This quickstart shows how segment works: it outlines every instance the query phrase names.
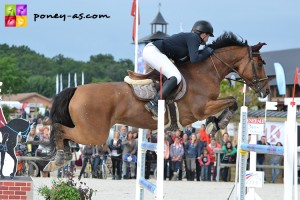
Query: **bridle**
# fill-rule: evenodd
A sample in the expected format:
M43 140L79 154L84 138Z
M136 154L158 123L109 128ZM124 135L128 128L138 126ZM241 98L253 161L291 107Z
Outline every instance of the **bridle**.
M266 82L261 86L260 82L267 80L268 80L268 77L263 78L259 79L257 76L257 74L253 59L253 55L261 56L259 52L252 52L252 50L250 46L248 46L248 55L249 59L247 63L245 65L243 69L241 74L237 73L239 72L231 66L220 58L219 55L218 57L214 51L212 55L215 57L229 68L230 68L231 71L235 72L240 75L240 77L245 81L239 81L228 78L226 79L231 80L238 82L247 83L248 83L247 85L251 87L252 85L253 87L255 92L257 93L261 91L263 87L268 83ZM249 64L251 64L253 76L253 80L249 80L249 79L243 76L244 72L246 68ZM212 62L215 69L216 70L219 77L220 79L221 77L212 58L212 56L210 56Z

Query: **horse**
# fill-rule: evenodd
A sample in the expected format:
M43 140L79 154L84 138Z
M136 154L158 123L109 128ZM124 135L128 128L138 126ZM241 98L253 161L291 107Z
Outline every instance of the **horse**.
M29 131L30 133L30 123L27 121L23 119L14 119L5 124L2 128L1 126L0 131L2 134L2 143L0 143L1 161L0 176L3 180L5 178L2 172L6 153L11 156L11 157L14 161L13 171L10 175L11 180L15 176L17 163L17 159L15 153L15 148L18 142L18 135L20 135L20 142L23 143L27 142Z
M50 139L53 150L51 165L46 166L45 170L51 170L63 165L64 161L71 158L66 141L71 140L81 144L92 145L101 143L105 143L112 125L118 123L140 128L157 130L157 122L153 119L151 114L144 107L145 102L138 99L133 95L131 87L125 82L105 82L82 85L74 88L67 88L57 95L54 99L50 115L52 122L52 128ZM179 112L179 122L184 126L199 120L210 118L210 122L218 129L223 128L229 123L230 118L227 113L233 113L237 108L237 103L234 97L218 98L220 91L220 83L226 75L232 72L236 72L244 81L244 82L256 92L258 96L264 98L269 94L269 88L268 79L265 73L264 62L260 55L259 51L265 43L259 43L253 46L249 46L246 41L231 32L225 32L208 46L214 49L214 53L204 61L193 64L189 62L177 65L179 70L186 81L187 89L185 94L181 99L176 102ZM167 125L169 119L165 113L165 121ZM215 125L216 119L219 124Z

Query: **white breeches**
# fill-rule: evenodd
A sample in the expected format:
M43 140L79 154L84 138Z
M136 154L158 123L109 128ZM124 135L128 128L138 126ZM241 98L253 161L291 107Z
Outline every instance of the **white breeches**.
M143 58L146 64L147 64L152 68L156 69L159 73L160 72L160 68L162 68L162 74L166 76L168 79L173 76L175 76L177 79L177 85L180 83L181 79L181 74L177 68L169 59L165 54L161 53L159 49L154 45L152 43L148 43L144 48L143 53Z

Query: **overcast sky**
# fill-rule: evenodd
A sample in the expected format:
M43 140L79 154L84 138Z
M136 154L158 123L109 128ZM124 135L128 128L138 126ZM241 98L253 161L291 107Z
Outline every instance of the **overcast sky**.
M52 57L59 54L78 60L87 61L91 55L100 54L111 54L117 59L125 58L134 59L134 46L131 38L133 19L130 15L132 0L87 0L83 1L75 0L35 0L25 1L1 0L0 5L0 19L2 22L0 26L0 44L6 43L10 45L27 45L33 50L48 57ZM259 42L265 42L269 45L263 47L262 52L295 48L300 48L300 0L294 0L285 1L281 0L254 0L250 1L230 0L226 1L174 0L139 0L141 16L139 30L139 37L141 38L150 34L151 30L150 24L159 11L159 3L161 3L160 11L165 19L168 23L168 34L171 35L181 31L180 25L184 32L188 32L195 21L202 19L210 21L214 27L214 33L217 37L225 31L230 31L248 40L248 44L255 44ZM10 28L4 27L4 5L9 3L26 3L28 7L28 26L24 28ZM83 13L88 14L105 14L111 17L104 19L87 19L81 20L68 18L64 21L61 19L38 19L34 22L34 14L57 14L55 13L70 15Z

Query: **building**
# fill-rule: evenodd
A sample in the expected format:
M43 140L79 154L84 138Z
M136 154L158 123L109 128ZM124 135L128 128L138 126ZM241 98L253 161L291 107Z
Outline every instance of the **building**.
M37 117L38 113L44 115L46 108L51 108L52 104L52 100L37 93L33 92L34 93L23 93L7 95L2 95L2 101L0 101L1 106L6 105L11 108L16 108L18 113L14 113L16 114L10 117L14 118L19 116L16 116L24 109L27 114L33 118L33 117Z
M297 49L289 49L285 50L273 51L261 53L262 58L264 59L266 63L265 67L268 78L271 91L269 102L270 101L278 102L279 107L285 110L284 107L284 98L287 97L292 97L293 93L294 86L294 82L295 70L297 66L299 67L300 60L299 58L300 52L300 48L295 48ZM284 73L283 75L285 79L286 89L286 95L281 95L279 94L275 70L274 67L274 63L279 63L282 65ZM299 84L296 84L295 97L300 97L300 89Z
M146 44L149 42L157 40L162 39L169 36L167 33L167 24L168 24L165 20L160 11L159 11L155 18L154 19L151 23L151 34L142 38L138 41L140 45L141 44Z

